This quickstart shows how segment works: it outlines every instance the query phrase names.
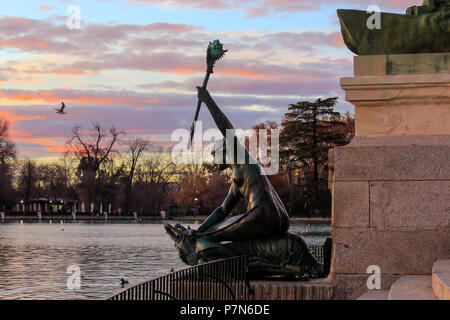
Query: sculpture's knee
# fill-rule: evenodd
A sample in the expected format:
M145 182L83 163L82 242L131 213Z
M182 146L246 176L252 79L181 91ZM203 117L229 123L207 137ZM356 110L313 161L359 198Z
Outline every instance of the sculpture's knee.
M204 237L197 239L196 246L196 251L199 252L209 249L214 248L216 248L221 245L220 244L210 240L208 237Z

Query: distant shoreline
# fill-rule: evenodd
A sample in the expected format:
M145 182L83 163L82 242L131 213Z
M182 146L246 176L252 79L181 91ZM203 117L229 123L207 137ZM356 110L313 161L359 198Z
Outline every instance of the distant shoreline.
M136 220L133 216L126 216L108 215L106 219L103 215L96 216L78 215L75 220L71 215L43 215L40 220L36 215L5 215L4 220L0 219L0 222L26 221L29 222L48 222L51 220L57 221L62 220L65 222L90 221L95 221L97 222L106 221L153 221L203 221L207 216L190 216L182 217L184 216L175 217L168 219L156 216L138 216ZM332 220L329 218L312 218L294 217L289 220L294 222L301 221L307 221L328 222Z

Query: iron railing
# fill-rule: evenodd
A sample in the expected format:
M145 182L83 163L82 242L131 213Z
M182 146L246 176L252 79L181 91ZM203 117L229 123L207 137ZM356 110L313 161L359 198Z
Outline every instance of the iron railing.
M147 280L126 288L107 298L107 300L248 300L250 286L248 280L248 260L246 256L241 256L225 259L217 260L185 269L173 272L155 279ZM322 245L314 245L309 247L310 252L314 255L319 262L324 263L324 251Z
M247 275L248 269L246 256L240 256L231 258L218 260L178 271L173 272L158 278L141 282L131 287L128 287L106 299L109 300L247 300L249 285Z

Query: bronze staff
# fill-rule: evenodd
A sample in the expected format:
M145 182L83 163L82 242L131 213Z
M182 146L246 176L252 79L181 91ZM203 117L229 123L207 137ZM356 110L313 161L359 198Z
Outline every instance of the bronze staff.
M211 73L213 73L213 69L216 61L220 60L228 50L224 50L222 45L219 40L215 40L209 43L207 50L207 59L206 57L207 64L207 68L205 76L202 87L206 89L209 78ZM197 106L193 122L192 123L190 131L190 138L188 144L189 149L192 144L193 137L195 129L195 124L197 121L199 114L202 101L198 100Z

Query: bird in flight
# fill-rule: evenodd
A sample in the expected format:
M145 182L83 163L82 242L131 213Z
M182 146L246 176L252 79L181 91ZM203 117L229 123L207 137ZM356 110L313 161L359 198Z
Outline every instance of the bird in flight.
M61 104L61 108L57 109L59 108L54 109L58 112L55 113L62 114L66 114L66 112L64 112L65 105L63 101Z

